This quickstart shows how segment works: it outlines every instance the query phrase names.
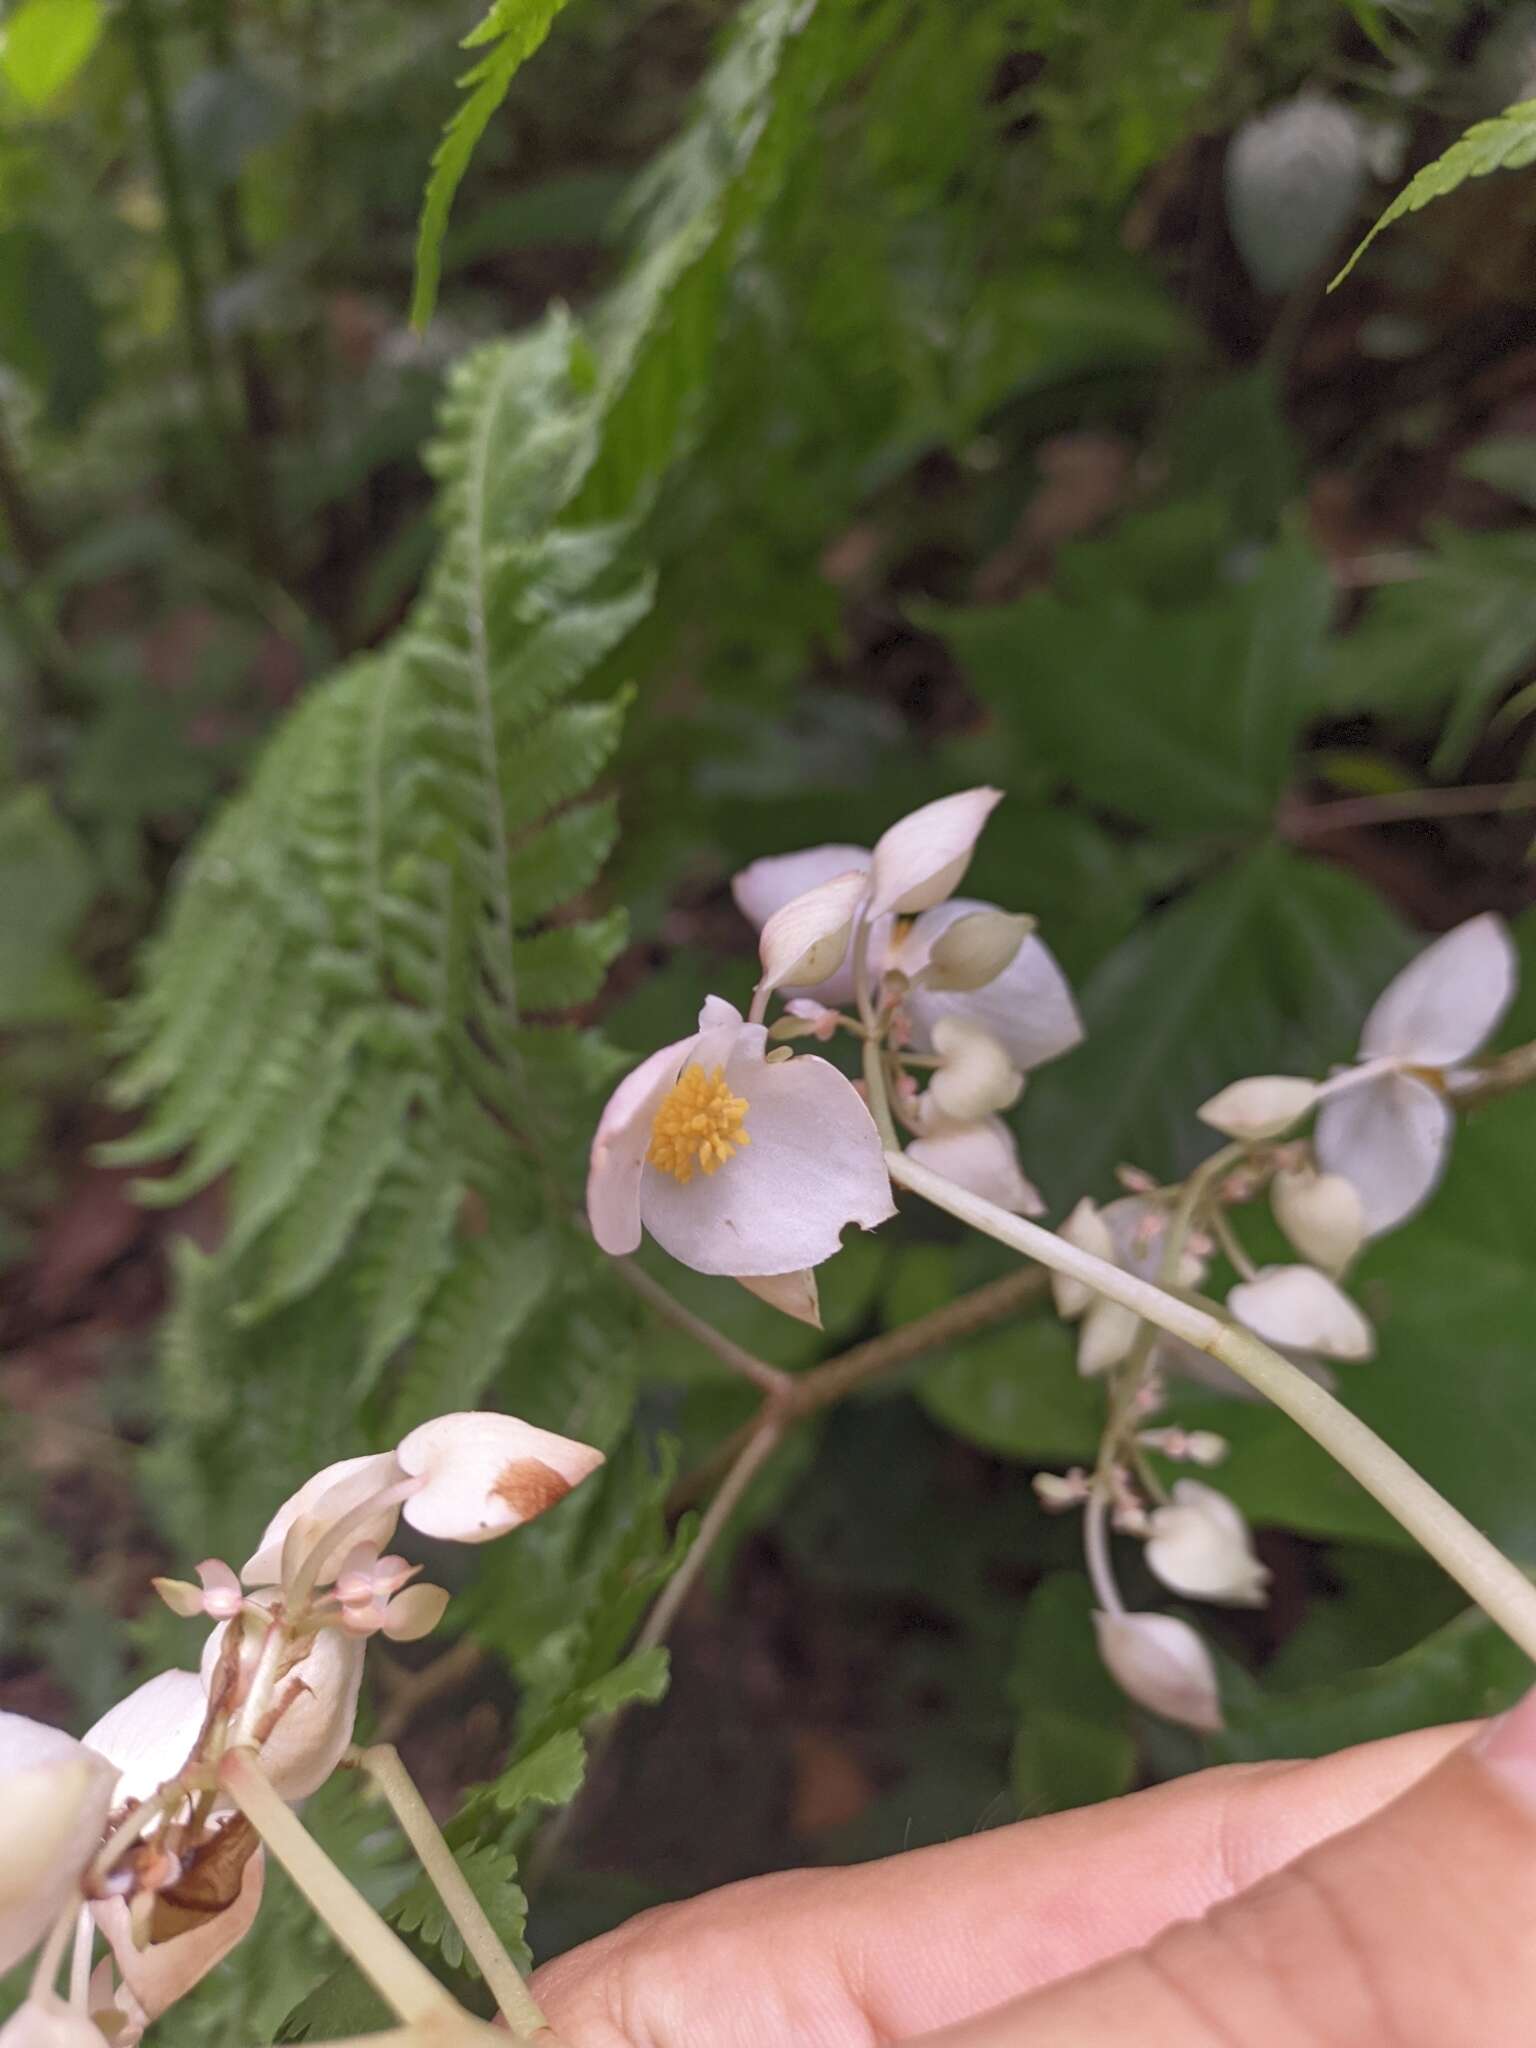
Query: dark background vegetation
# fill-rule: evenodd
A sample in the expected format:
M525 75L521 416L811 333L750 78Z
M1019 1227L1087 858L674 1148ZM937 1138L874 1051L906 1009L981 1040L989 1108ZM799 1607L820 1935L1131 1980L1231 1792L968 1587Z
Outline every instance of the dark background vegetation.
M572 1012L633 1052L680 1034L705 990L744 994L753 952L726 885L746 859L826 838L870 838L911 804L978 779L1008 790L975 864L976 891L1033 912L1083 994L1086 1046L1033 1079L1018 1120L1025 1160L1058 1214L1129 1160L1165 1178L1200 1156L1193 1105L1239 1073L1347 1057L1366 1006L1415 937L1496 908L1536 959L1530 767L1536 666L1536 175L1482 179L1390 231L1331 297L1326 279L1407 176L1473 121L1536 91L1536 6L1313 0L850 6L868 17L735 241L668 466L641 511L659 597L600 673L639 686L604 786L619 797L618 851L581 908L627 907L630 933L601 992ZM434 490L422 463L446 369L470 347L608 289L634 236L634 179L678 131L733 8L707 0L575 0L493 119L455 206L433 323L409 327L415 216L474 10L418 0L19 0L0 48L0 1470L0 1705L83 1727L152 1661L189 1653L145 1598L150 1572L249 1547L263 1513L317 1461L359 1448L346 1334L319 1340L287 1381L187 1320L188 1288L226 1242L225 1179L137 1199L136 1114L105 1096L117 1003L132 990L179 859L314 681L401 627L435 546ZM952 1346L802 1430L768 1470L677 1629L671 1697L624 1720L534 1891L540 1953L647 1901L794 1861L874 1854L1104 1793L1220 1755L1306 1750L1491 1704L1520 1673L1441 1577L1275 1416L1189 1397L1180 1412L1234 1438L1227 1475L1277 1578L1268 1611L1215 1622L1233 1726L1213 1751L1127 1710L1096 1670L1070 1530L1036 1509L1027 1473L1092 1452L1097 1406L1043 1315ZM1472 1124L1433 1208L1361 1268L1382 1351L1346 1395L1523 1562L1536 1565L1536 1262L1529 1225L1534 1123L1520 1100ZM911 1217L828 1272L825 1342L687 1275L664 1275L699 1310L792 1367L924 1312L1003 1269L1001 1255ZM478 1644L427 1698L381 1676L375 1699L441 1807L498 1767L515 1692L483 1589L458 1618ZM625 1305L586 1338L688 1470L750 1411L710 1359ZM277 2026L262 1958L294 1934L290 1913L167 2036ZM475 1398L524 1407L542 1355L570 1338L536 1319L468 1375ZM338 1850L387 1895L398 1865L332 1800ZM1232 138L1270 120L1236 179Z

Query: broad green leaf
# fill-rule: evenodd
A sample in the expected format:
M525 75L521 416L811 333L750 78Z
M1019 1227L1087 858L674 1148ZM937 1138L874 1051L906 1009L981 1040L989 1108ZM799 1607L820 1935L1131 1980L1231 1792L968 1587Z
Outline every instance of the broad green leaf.
M87 60L101 35L104 18L100 0L20 0L10 11L0 29L0 70L15 92L31 107L42 108L66 87Z
M1470 535L1441 527L1434 551L1421 559L1419 575L1379 591L1356 630L1336 643L1329 667L1328 696L1339 712L1377 710L1395 717L1451 710L1431 766L1437 774L1453 774L1463 765L1498 694L1518 679L1536 656L1536 534L1523 530Z
M1213 1756L1229 1760L1323 1756L1354 1743L1498 1711L1514 1703L1533 1681L1530 1660L1477 1611L1469 1611L1436 1631L1407 1652L1378 1666L1295 1692L1268 1693L1227 1666L1222 1694L1228 1727L1210 1743Z
M1037 1080L1026 1095L1020 1126L1024 1163L1054 1204L1068 1205L1084 1192L1107 1193L1114 1165L1129 1160L1165 1177L1185 1171L1213 1147L1192 1112L1232 1079L1268 1071L1316 1073L1351 1053L1370 1002L1411 950L1406 933L1378 896L1342 872L1271 845L1230 866L1142 924L1098 969L1080 993L1087 1041Z
M33 227L0 228L0 360L10 365L41 395L48 425L61 430L73 429L103 390L106 376L101 337L101 316L91 291L65 247L53 237Z
M458 82L469 94L447 125L434 156L422 208L418 233L412 321L420 329L430 320L437 296L443 241L453 200L481 136L506 96L516 72L544 40L567 0L495 0L485 18L462 39L465 49L492 45Z
M1095 1602L1087 1579L1076 1573L1054 1573L1030 1597L1019 1632L1010 1690L1021 1713L1010 1764L1013 1787L1022 1816L1059 1811L1113 1797L1129 1788L1135 1767L1135 1745L1127 1727L1127 1703L1097 1656L1091 1617Z
M924 1407L940 1422L988 1451L1027 1461L1071 1460L1094 1455L1104 1416L1102 1388L1082 1379L1076 1370L1074 1334L1050 1315L1043 1314L958 1345L919 1373L915 1389Z
M1041 755L1095 808L1114 810L1162 830L1191 834L1264 828L1290 773L1290 748L1299 730L1320 703L1323 643L1332 603L1327 571L1309 548L1292 541L1268 551L1249 581L1194 607L1158 613L1118 591L1089 606L1041 593L1012 606L935 617L930 621L950 639L972 679L1028 753Z
M1375 238L1396 221L1460 187L1465 181L1503 169L1520 169L1536 161L1536 98L1513 104L1496 117L1476 123L1435 160L1421 169L1386 209L1329 285L1335 289L1350 273Z
M533 1962L525 1940L527 1901L517 1880L517 1858L493 1842L456 1851L459 1868L502 1946L521 1970L530 1970ZM429 1878L424 1872L390 1908L388 1917L402 1930L438 1952L449 1969L463 1968L475 1977L480 1973L466 1951L458 1929Z

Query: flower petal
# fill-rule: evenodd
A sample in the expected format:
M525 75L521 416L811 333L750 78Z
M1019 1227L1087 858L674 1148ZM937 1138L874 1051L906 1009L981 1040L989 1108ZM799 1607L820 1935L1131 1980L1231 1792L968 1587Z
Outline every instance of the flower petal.
M591 1148L586 1195L587 1213L596 1243L611 1255L625 1255L637 1249L641 1239L640 1186L655 1113L699 1040L696 1034L655 1051L619 1083L602 1113Z
M1271 1574L1253 1553L1251 1537L1245 1519L1229 1497L1198 1481L1184 1478L1174 1485L1172 1503L1155 1508L1151 1516L1151 1533L1144 1549L1148 1566L1166 1587L1187 1596L1235 1606L1262 1606Z
M1326 1099L1320 1107L1314 1133L1314 1149L1320 1166L1351 1181L1360 1195L1367 1235L1376 1236L1399 1225L1424 1205L1439 1181L1448 1154L1454 1119L1449 1103L1434 1087L1412 1075L1390 1072L1377 1074Z
M1283 1075L1254 1076L1232 1083L1199 1107L1196 1114L1212 1128L1235 1139L1256 1142L1279 1136L1311 1110L1317 1099L1318 1085L1309 1079Z
M173 1669L157 1674L116 1703L87 1732L85 1741L115 1767L112 1804L145 1799L180 1771L189 1759L207 1714L208 1702L200 1676L192 1671Z
M1204 1732L1217 1732L1223 1725L1216 1671L1210 1653L1193 1628L1175 1617L1153 1613L1111 1615L1096 1611L1094 1619L1100 1654L1111 1674L1128 1695L1164 1717Z
M0 1974L7 1970L41 1940L65 1906L100 1838L111 1806L116 1773L109 1761L60 1730L9 1712L0 1712L0 1791L4 1814L4 1855L0 1862Z
M235 1948L251 1928L261 1903L264 1885L265 1856L258 1841L241 1869L239 1885L231 1904L207 1915L185 1931L140 1949L135 1944L126 1900L117 1897L99 1902L93 1909L98 1926L109 1945L126 1987L146 2023L159 2017L192 1989Z
M789 854L759 859L737 874L731 884L733 897L743 914L759 931L777 910L813 888L853 869L868 871L872 855L867 848L847 843L834 843ZM808 991L835 1008L848 1002L854 993L850 965L846 962L825 982Z
M605 1461L603 1453L591 1446L542 1429L506 1414L470 1411L445 1415L420 1426L401 1441L395 1453L407 1475L422 1477L426 1484L403 1505L406 1522L424 1534L455 1542L478 1543L494 1539L552 1507Z
M317 1536L322 1523L336 1519L364 1501L369 1494L383 1489L399 1476L390 1453L364 1455L339 1461L320 1470L281 1506L268 1525L258 1547L244 1566L240 1577L248 1587L278 1583L284 1544L295 1523L302 1517L314 1521ZM358 1531L354 1540L371 1542L383 1549L393 1534L399 1510L392 1508L382 1511L377 1524Z
M668 1253L699 1272L735 1277L777 1274L818 1265L838 1251L847 1224L873 1229L895 1213L878 1131L859 1094L836 1068L815 1055L799 1055L781 1063L765 1063L763 1029L747 1025L725 1063L725 1082L746 1104L745 1129L751 1143L712 1174L697 1173L685 1185L655 1167L646 1169L640 1198L645 1226Z
M867 874L862 868L848 870L822 883L774 911L762 927L759 949L763 972L756 989L760 999L782 986L808 988L822 986L841 969L847 956L854 918L867 891Z
M1038 1216L1045 1207L1038 1191L1021 1171L1016 1143L1008 1126L999 1117L989 1116L975 1123L942 1123L907 1147L910 1158L1011 1213Z
M945 1015L960 1015L981 1024L1004 1046L1016 1067L1026 1072L1072 1049L1083 1039L1083 1027L1067 980L1046 944L1036 935L1027 936L1001 974L980 989L967 992L915 988L904 998L903 1007L912 1027L914 1044L920 1049L931 1047L934 1024ZM934 942L960 918L996 908L973 899L954 898L919 916L887 955L883 964L914 977L928 964Z
M1116 1247L1108 1224L1098 1206L1090 1197L1083 1196L1061 1225L1058 1233L1067 1243L1113 1264L1116 1260ZM1058 1315L1067 1321L1082 1316L1099 1296L1084 1281L1052 1271L1050 1283Z
M1328 1277L1307 1265L1284 1265L1262 1268L1254 1280L1239 1283L1230 1290L1227 1300L1228 1312L1266 1342L1284 1349L1300 1350L1323 1358L1354 1361L1372 1358L1376 1345L1371 1325L1352 1300Z
M1367 1017L1359 1046L1362 1059L1394 1058L1428 1066L1445 1066L1473 1053L1495 1029L1513 997L1518 977L1518 958L1504 921L1490 912L1468 920L1430 945L1390 982Z
M387 1603L381 1631L391 1640L405 1642L420 1640L436 1628L447 1608L450 1597L445 1589L435 1585L419 1584L407 1588Z
M1140 1320L1133 1311L1119 1303L1100 1297L1094 1301L1085 1314L1080 1328L1076 1362L1079 1373L1085 1377L1098 1376L1124 1361L1132 1348L1140 1328Z
M31 1993L0 2027L0 2048L107 2048L105 2037L85 2014L76 2010L49 1989Z
M1003 792L982 786L936 800L898 821L883 834L872 852L870 918L889 912L906 915L922 912L947 899L963 878L982 828Z
M300 1685L258 1752L263 1772L286 1803L295 1803L309 1796L331 1777L352 1739L367 1642L336 1627L325 1627L310 1637L304 1655L284 1670L278 1693L293 1679ZM219 1625L210 1635L200 1664L203 1685L213 1680L228 1627L243 1626L238 1622ZM246 1630L241 1657L249 1670L258 1654L265 1627Z
M799 1269L794 1271L772 1275L733 1276L748 1291L776 1309L818 1330L822 1328L818 1285L814 1269Z

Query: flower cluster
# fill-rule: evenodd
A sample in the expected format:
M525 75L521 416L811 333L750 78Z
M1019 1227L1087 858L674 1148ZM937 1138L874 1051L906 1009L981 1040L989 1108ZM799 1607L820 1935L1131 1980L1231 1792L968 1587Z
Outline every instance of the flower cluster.
M367 1637L415 1640L441 1620L448 1594L417 1582L418 1567L385 1552L400 1523L438 1540L481 1544L548 1510L603 1463L600 1451L501 1414L460 1412L420 1425L389 1452L344 1460L317 1473L278 1509L239 1574L216 1558L199 1565L196 1582L156 1580L156 1589L177 1614L213 1620L198 1669L160 1672L113 1707L80 1740L13 1714L0 1714L0 1771L7 1813L6 1857L0 1872L0 1973L46 1940L32 1997L0 2034L8 2048L132 2047L147 2025L198 1982L248 1932L262 1897L264 1855L255 1829L221 1789L219 1759L238 1749L252 1754L279 1798L294 1804L319 1789L351 1746ZM86 1911L110 1951L90 1977L83 2006L58 2000L50 1989L61 1943Z
M996 1210L1027 1218L1043 1210L1005 1120L1032 1070L1074 1048L1083 1032L1066 980L1028 916L956 894L999 792L979 787L928 804L889 827L871 850L845 842L757 860L734 878L735 902L757 928L761 971L748 1017L710 995L693 1034L646 1058L612 1095L592 1145L587 1207L596 1242L611 1254L633 1253L645 1233L695 1271L734 1278L793 1315L818 1320L816 1274L850 1224L873 1230L893 1213L889 1155L905 1134L907 1160ZM1104 1205L1079 1201L1058 1233L1077 1250L1243 1327L1319 1382L1375 1353L1375 1332L1342 1283L1363 1244L1421 1207L1444 1166L1461 1066L1495 1028L1514 990L1514 951L1500 921L1485 915L1430 946L1393 981L1367 1017L1356 1063L1322 1081L1276 1074L1236 1082L1204 1105L1201 1117L1231 1142L1172 1187L1124 1167L1125 1196ZM1220 1722L1214 1667L1196 1633L1176 1617L1127 1614L1113 1582L1106 1529L1141 1539L1153 1575L1183 1596L1245 1606L1263 1602L1267 1579L1236 1506L1205 1482L1182 1478L1167 1492L1147 1452L1211 1465L1222 1446L1152 1424L1175 1374L1236 1394L1249 1391L1223 1364L1082 1280L1052 1272L1057 1313L1077 1325L1080 1372L1110 1378L1109 1421L1095 1474L1041 1475L1045 1505L1084 1508L1104 1658L1128 1692L1163 1712L1206 1728ZM1259 1266L1247 1255L1230 1212L1266 1190L1296 1260ZM842 1032L861 1043L864 1089L802 1043L826 1044ZM1205 1295L1220 1254L1235 1275L1220 1302ZM1310 1142L1295 1128L1316 1113Z

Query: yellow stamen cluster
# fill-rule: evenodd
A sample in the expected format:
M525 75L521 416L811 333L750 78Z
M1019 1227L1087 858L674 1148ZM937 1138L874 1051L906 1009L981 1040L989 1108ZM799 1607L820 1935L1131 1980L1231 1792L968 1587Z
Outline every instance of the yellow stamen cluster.
M693 1178L695 1164L710 1176L731 1158L735 1149L750 1145L750 1137L743 1127L748 1101L732 1093L725 1082L723 1068L718 1065L708 1074L701 1065L689 1065L659 1106L653 1122L647 1161L685 1185Z

